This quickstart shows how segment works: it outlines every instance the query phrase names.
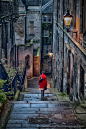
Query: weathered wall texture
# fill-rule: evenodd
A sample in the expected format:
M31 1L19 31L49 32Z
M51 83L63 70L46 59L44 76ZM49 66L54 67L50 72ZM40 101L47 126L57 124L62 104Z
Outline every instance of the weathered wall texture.
M36 40L40 40L41 36L41 27L40 14L39 12L35 13L37 12L28 12L27 15L27 41L33 39L36 41ZM33 30L34 28L34 33L32 34L30 34L30 21L33 21L34 23L34 27Z
M24 44L25 42L25 17L24 16L20 16L19 18L15 23L15 42L17 45L20 44Z

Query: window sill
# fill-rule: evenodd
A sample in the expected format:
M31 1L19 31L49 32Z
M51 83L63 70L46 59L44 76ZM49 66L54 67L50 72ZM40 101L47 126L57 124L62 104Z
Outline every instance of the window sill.
M29 34L29 36L35 36L35 34Z

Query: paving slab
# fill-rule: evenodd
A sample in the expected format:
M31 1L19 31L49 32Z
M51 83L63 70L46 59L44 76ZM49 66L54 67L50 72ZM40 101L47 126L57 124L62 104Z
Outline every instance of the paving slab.
M7 128L15 128L15 129L20 127L21 129L21 124L7 124Z
M13 112L13 110L11 114L36 114L38 112L33 110L34 111L31 111L23 110L25 111L20 110L22 111Z
M28 112L33 111L39 111L39 108L29 108L25 107L27 108L13 108L12 112L20 112L21 114L21 111L28 111L26 112L30 111Z
M38 106L38 108L42 107L43 108L47 108L48 106L49 105L44 103L42 104L31 104L31 108L37 108Z
M30 107L30 104L16 104L15 103L14 108L25 108L23 107L27 108L25 107Z
M8 129L28 129L29 128L24 128L23 127L19 128L5 128ZM38 128L32 128L34 127L31 128L30 126L29 129L40 129Z
M40 115L38 114L11 114L10 117L11 120L25 120L29 118L27 117L38 117Z
M26 94L25 93L24 98L29 98L34 97L32 98L39 97L41 98L41 94ZM49 97L53 96L57 96L55 94L45 93L44 96L46 97L50 96Z
M61 107L65 107L63 106L67 107L71 106L70 105L66 103L60 103L56 104L48 104L48 108L59 107L60 106Z
M9 119L8 124L22 124L23 123L28 124L28 120L10 120Z

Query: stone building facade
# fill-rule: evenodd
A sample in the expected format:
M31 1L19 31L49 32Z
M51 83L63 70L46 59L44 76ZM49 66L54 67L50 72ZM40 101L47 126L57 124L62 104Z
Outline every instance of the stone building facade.
M65 92L67 92L69 95L71 100L81 100L84 98L86 90L86 12L86 4L85 0L54 0L53 20L53 60L52 59L53 65L53 79L55 88L56 86L58 87L58 91ZM73 15L73 19L71 23L70 30L70 32L67 32L66 26L64 25L63 20L63 16L66 12L67 8L69 9L70 13L71 14Z
M19 67L20 70L20 67L27 67L27 78L33 77L33 75L38 76L40 73L40 51L39 53L41 38L41 28L40 9L40 1L38 0L33 1L33 2L29 0L28 1L18 0L0 0L0 59L4 60L9 66L10 67L15 67L15 68ZM34 59L35 57L37 61L37 64L34 60ZM32 35L32 31L34 32ZM38 8L37 9L37 10L34 9ZM34 21L34 26L33 24ZM30 10L29 8L30 6ZM31 26L30 24L31 22ZM33 57L34 54L34 58ZM39 59L39 63L38 61ZM37 67L39 68L36 68Z
M17 67L22 67L26 66L27 68L26 72L27 78L30 78L34 76L38 76L40 73L40 52L41 36L41 14L40 9L41 11L41 5L40 0L36 0L30 1L32 0L28 0L22 1L24 0L19 0L19 17L16 21L15 24L15 58L16 62L15 63ZM14 50L12 50L12 54L13 52ZM13 63L13 58L12 61ZM37 63L36 61L37 59Z
M15 30L14 23L18 17L18 0L0 0L0 59L4 59L6 63L10 66L11 62L11 58L10 55L11 51L14 46L15 40ZM13 57L14 59L14 65L15 63L15 56Z

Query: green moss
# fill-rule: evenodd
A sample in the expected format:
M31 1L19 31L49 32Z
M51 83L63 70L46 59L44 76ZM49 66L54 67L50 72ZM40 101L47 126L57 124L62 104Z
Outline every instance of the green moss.
M31 40L27 45L25 44L20 44L17 46L21 46L30 47L33 43L33 39L31 39Z
M61 96L69 96L65 93L59 93L56 95Z
M69 101L69 95L68 95L65 93L57 93L56 95L58 100L61 101Z

